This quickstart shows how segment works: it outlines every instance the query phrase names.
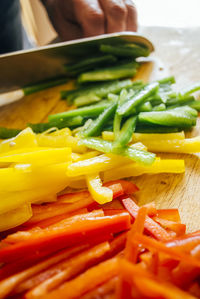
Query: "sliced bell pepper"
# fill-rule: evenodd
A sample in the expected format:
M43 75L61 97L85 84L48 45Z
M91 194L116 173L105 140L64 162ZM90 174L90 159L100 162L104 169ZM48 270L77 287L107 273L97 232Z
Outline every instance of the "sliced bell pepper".
M13 228L20 225L25 222L31 218L32 214L31 204L27 203L15 209L3 214L0 214L0 232L3 231Z
M49 299L52 298L52 299L56 297L61 299L64 298L70 299L71 298L81 298L83 294L84 294L114 277L119 273L118 262L117 258L113 258L113 259L108 260L101 263L89 269L84 273L77 277L63 284L62 287L49 293L49 294L45 296Z
M148 148L148 150L155 152L160 152L179 153L186 153L184 154L191 153L199 153L200 151L200 136L196 136L198 137L189 138L181 140L152 140L146 141L148 140L143 140L144 145Z
M96 217L95 219L90 218L78 222L73 225L72 224L62 229L58 232L55 227L47 233L47 230L42 237L41 233L36 233L33 239L33 233L31 234L31 238L27 241L20 242L16 244L7 246L7 247L0 249L0 261L4 262L8 262L13 261L25 255L26 254L30 255L37 250L39 252L46 249L46 248L51 247L53 252L54 252L65 247L72 246L78 244L82 242L90 242L91 239L96 237L96 235L100 236L104 234L115 233L126 230L130 228L130 217L125 213L123 213L113 216Z
M106 187L102 187L102 183L100 178L98 174L90 174L92 175L87 175L86 178L88 189L94 200L100 204L104 204L113 200L113 194L112 190Z
M145 230L157 239L163 241L165 241L171 239L170 235L159 225L149 217L147 216L145 220L145 222L144 226ZM135 220L138 214L139 208L135 202L130 198L125 198L121 200L124 206Z
M27 128L22 131L15 137L11 138L1 142L0 145L0 154L8 152L15 150L25 148L23 147L32 148L36 148L37 146L37 142L36 137L32 130L29 128Z
M181 223L181 220L180 215L178 209L158 209L157 212L157 216L160 218L165 219L171 221L178 222L176 223Z
M155 161L152 165L148 166L139 165L136 163L131 163L128 165L123 166L116 168L115 167L115 171L111 170L106 170L103 174L103 180L105 181L116 180L122 178L126 178L134 176L138 176L147 173L151 174L164 173L182 173L185 171L185 167L184 160L172 159L167 159L163 160L157 157Z

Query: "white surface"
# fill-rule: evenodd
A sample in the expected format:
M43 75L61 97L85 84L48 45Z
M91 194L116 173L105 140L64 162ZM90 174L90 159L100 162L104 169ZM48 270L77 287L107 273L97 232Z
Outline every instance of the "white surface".
M178 27L189 27L200 26L200 0L141 0L133 0L137 8L138 12L138 16L139 24L143 26L157 26Z

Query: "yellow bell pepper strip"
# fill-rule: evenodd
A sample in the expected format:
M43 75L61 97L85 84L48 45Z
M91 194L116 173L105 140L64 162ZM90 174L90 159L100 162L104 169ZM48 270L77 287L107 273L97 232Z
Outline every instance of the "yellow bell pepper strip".
M66 181L61 183L60 182L52 186L49 183L48 187L46 186L43 188L39 188L30 190L15 192L5 192L7 193L0 192L1 201L0 202L0 214L3 214L17 208L26 203L31 203L46 202L49 197L61 191L65 188L67 187Z
M106 187L102 187L102 183L100 178L98 174L92 174L87 176L86 175L87 186L90 193L94 200L100 204L104 204L108 202L112 201L113 197L113 191L110 189Z
M103 177L103 181L105 182L112 180L116 180L122 178L126 178L134 176L139 176L143 174L148 174L169 173L184 173L185 171L185 167L184 160L172 159L161 160L160 158L156 158L156 161L150 166L143 166L135 163L131 163L127 165L120 167L114 169L116 170L108 170L104 172Z
M143 140L144 145L146 145L149 151L158 152L179 153L189 154L194 153L199 153L200 151L200 136L196 136L198 137L184 139L182 140L154 140L150 141L146 140Z
M0 215L0 232L13 228L27 221L32 217L32 213L31 204L25 204L17 208L6 213Z
M72 135L72 131L68 128L64 128L59 130L58 129L52 132L51 135L54 136L64 136L62 135L66 136L70 136ZM48 134L49 129L48 131L47 129L47 131L42 133L43 135Z
M82 153L86 151L86 147L78 144L79 140L77 137L75 137L68 135L62 135L44 134L37 134L36 137L38 144L38 146L43 147L57 147L55 148L64 147L71 147L74 152Z
M67 168L70 163L62 163L58 164L48 165L45 167L41 167L33 168L32 171L25 172L21 171L17 171L13 168L0 168L0 193L3 192L7 193L12 192L18 191L31 190L39 188L48 188L49 191L57 185L62 184L68 185L68 178L66 174Z
M33 148L37 147L37 142L36 137L31 128L27 128L22 131L15 137L5 140L0 143L0 154L3 153L19 149L26 147Z
M185 137L184 131L180 131L182 132L170 133L133 133L132 136L132 142L136 142L146 140L165 140L184 139ZM114 133L109 131L103 131L102 134L102 138L105 140L109 141L113 141L114 139Z
M84 160L92 158L100 155L100 152L96 151L90 151L83 154L80 154L72 153L72 161L73 159L74 157L75 159L73 162ZM75 156L76 154L76 158Z
M67 176L71 177L75 177L89 174L93 174L95 172L101 172L110 169L114 168L125 163L129 163L130 161L129 159L121 157L120 160L118 156L114 158L108 156L103 154L99 156L84 160L79 161L75 163L70 164L67 169Z
M0 162L7 162L26 163L30 163L34 165L45 165L57 163L63 163L69 161L71 161L71 148L67 147L63 148L46 148L38 147L36 148L25 148L16 150L11 152L0 154Z

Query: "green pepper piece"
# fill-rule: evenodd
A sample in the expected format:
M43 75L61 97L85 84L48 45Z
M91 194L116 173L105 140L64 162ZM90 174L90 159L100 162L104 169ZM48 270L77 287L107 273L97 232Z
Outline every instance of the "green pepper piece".
M137 117L133 116L135 117L131 117L127 120L126 121L122 127L122 128L119 134L118 135L117 139L113 142L113 151L117 153L120 152L121 148L122 148L127 145L130 141L132 137L132 135L135 129L136 125Z
M58 113L58 114L51 115L47 118L49 118L49 122L51 122L59 120L64 120L69 119L76 116L89 117L96 117L106 109L111 104L107 101L102 101L101 103L80 108L74 110L70 110L65 112Z
M183 97L185 97L191 94L192 93L196 92L196 91L200 90L200 82L196 83L195 84L188 87L184 89L180 92L180 96Z
M115 45L110 45L104 44L100 45L100 51L103 51L101 52L112 54L116 56L123 57L129 57L133 58L142 57L147 57L150 53L150 51L146 46L142 45L141 46L137 44L133 43L125 43L127 44Z
M152 106L150 102L148 102L150 101L146 102L138 106L136 110L137 110L137 113L142 112L148 112L152 111Z
M148 100L148 97L157 92L159 87L159 83L155 82L154 82L147 85L140 91L129 100L124 103L119 107L118 106L117 113L120 115L127 115L131 114L133 109L137 107L138 105L142 104Z
M52 78L48 80L43 81L32 85L23 87L24 95L28 95L39 91L43 90L60 85L67 83L68 79L66 77L63 77L59 78Z
M160 103L162 104L157 105L152 108L153 111L162 111L166 110L166 105L164 103Z
M137 124L135 131L135 132L142 133L169 133L178 132L184 130L185 128L168 127L164 126L156 125L149 125L149 124L145 126L146 125Z
M200 111L200 100L195 100L191 102L187 105L190 106L192 108L198 110L196 111Z
M128 157L130 159L136 162L146 165L151 165L155 160L155 154L146 151L140 150L134 148L129 146L125 146L125 147L121 149L120 154L122 156ZM113 142L106 141L102 139L98 138L91 137L87 137L80 140L79 143L80 145L84 145L88 147L89 148L105 153L110 154L115 154L113 150Z
M85 130L81 132L81 136L85 137L92 136L99 136L101 132L102 128L104 125L104 124L108 122L114 114L116 110L117 106L117 105L115 102L108 107L100 114L96 120L94 120L92 124Z
M81 73L92 69L98 67L103 64L103 65L106 64L111 63L111 64L117 61L117 59L115 56L111 55L100 55L102 56L98 56L84 59L75 63L66 64L64 65L66 72L72 75L77 75Z
M14 137L20 133L22 131L19 129L14 129L2 127L0 127L0 139L5 139Z
M190 127L195 125L196 123L196 117L193 116L187 112L186 112L182 110L178 110L172 109L174 110L159 111L147 112L143 112L139 113L138 117L139 123L144 124L154 124L166 126L183 127ZM175 109L179 109L181 108L177 108Z
M90 72L82 73L78 78L78 82L81 83L89 82L102 81L112 80L125 78L132 77L136 74L136 71L138 67L138 63L134 62L130 62L132 63L122 64L120 65L107 68L104 68L96 70Z

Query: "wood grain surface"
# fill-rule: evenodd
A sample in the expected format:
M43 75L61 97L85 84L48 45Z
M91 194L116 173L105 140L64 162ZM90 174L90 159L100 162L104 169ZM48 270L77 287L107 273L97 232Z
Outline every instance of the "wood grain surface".
M194 82L200 81L200 74L199 70L200 66L200 38L200 28L181 29L153 27L142 28L142 33L151 39L156 49L151 58L152 61L144 64L141 69L137 77L146 81L160 78L170 74L176 76L178 88ZM140 205L153 201L155 201L158 208L179 208L181 216L182 222L187 224L188 231L200 229L200 154L190 155L161 154L165 158L180 158L185 160L186 168L185 174L177 175L168 174L154 175L145 175L135 178L134 181L142 190L137 193L137 198ZM46 121L49 114L60 112L69 109L65 101L61 101L59 95L59 91L68 88L72 88L72 82L68 84L50 89L24 98L20 101L1 108L0 111L0 126L6 126L12 128L24 128L28 122L42 122ZM200 118L197 126L188 136L188 137L200 134Z

